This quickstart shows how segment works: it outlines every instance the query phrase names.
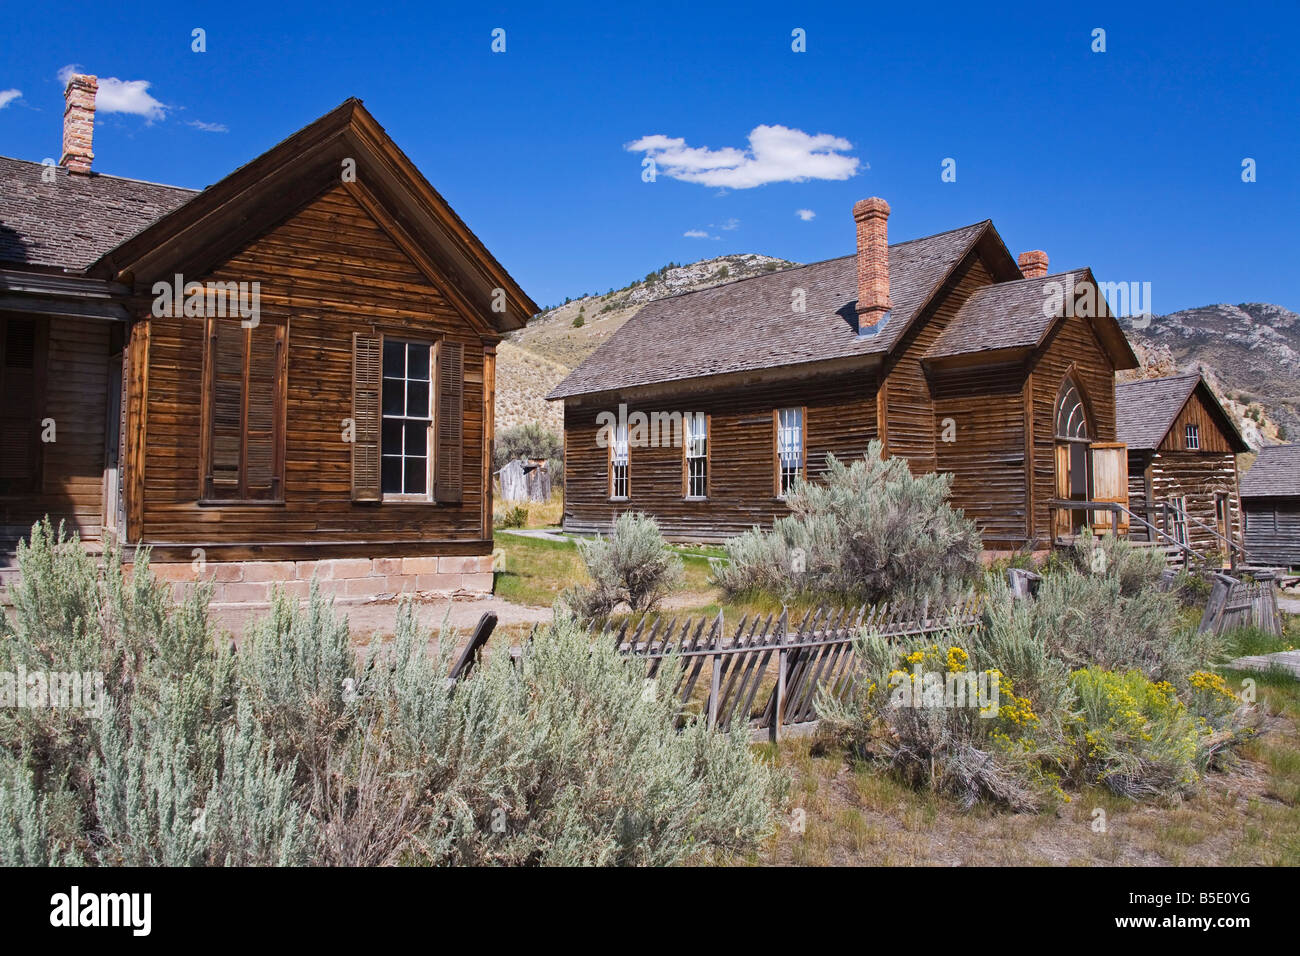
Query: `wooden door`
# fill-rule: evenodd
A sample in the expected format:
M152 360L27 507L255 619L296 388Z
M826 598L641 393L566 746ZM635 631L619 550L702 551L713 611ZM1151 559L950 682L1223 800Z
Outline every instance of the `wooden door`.
M120 452L123 377L122 372L122 355L118 353L110 359L108 373L107 412L105 434L105 457L103 487L103 529L107 532L116 532L120 526L122 504L121 485Z
M1105 443L1099 442L1090 444L1092 460L1092 499L1101 502L1114 502L1127 508L1129 504L1127 456L1127 446L1123 443ZM1129 520L1127 513L1119 513L1117 526L1112 526L1117 515L1110 511L1093 511L1092 525L1097 532L1113 532L1117 534L1128 534Z
M1070 448L1068 443L1060 442L1055 445L1055 497L1059 500L1068 500L1070 496ZM1063 508L1057 508L1053 514L1053 526L1052 531L1054 539L1059 539L1069 535L1072 530L1072 512Z

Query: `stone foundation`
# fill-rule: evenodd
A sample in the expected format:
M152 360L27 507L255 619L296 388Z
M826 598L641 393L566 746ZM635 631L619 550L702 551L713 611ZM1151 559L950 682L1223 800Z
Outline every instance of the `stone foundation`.
M292 597L306 598L313 577L317 580L320 592L341 604L390 599L409 592L442 597L454 596L477 597L489 595L493 589L492 556L461 556L386 558L348 558L313 561L267 561L187 563L151 563L150 568L156 579L170 583L179 600L193 583L200 580L213 583L213 604L224 605L266 604L274 588Z

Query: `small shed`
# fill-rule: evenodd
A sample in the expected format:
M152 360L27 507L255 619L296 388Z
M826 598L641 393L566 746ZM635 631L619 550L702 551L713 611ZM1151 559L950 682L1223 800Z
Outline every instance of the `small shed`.
M1252 563L1300 568L1300 444L1264 446L1254 464L1241 480L1241 493L1246 521L1246 547Z
M536 501L547 501L551 495L551 478L548 461L544 459L530 459L521 457L510 461L497 472L500 483L502 499L507 502L531 500Z

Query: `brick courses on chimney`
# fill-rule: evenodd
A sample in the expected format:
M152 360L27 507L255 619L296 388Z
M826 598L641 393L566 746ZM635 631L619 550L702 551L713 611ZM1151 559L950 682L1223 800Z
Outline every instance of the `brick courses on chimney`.
M75 74L70 78L65 91L65 106L61 166L65 166L71 173L90 174L93 157L92 146L96 94L97 90L97 77L92 75Z
M1040 278L1048 274L1049 262L1048 254L1041 250L1032 250L1021 253L1018 258L1018 264L1024 277L1029 279Z
M856 308L859 319L859 331L864 332L877 326L891 309L887 231L887 220L891 209L883 198L873 197L856 202L853 213L857 228L857 254L858 298Z

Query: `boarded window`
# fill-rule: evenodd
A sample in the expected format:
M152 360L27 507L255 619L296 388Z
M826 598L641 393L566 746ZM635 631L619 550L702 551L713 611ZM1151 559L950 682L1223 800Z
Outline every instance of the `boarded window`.
M214 501L283 500L285 411L287 376L287 325L263 321L253 328L246 328L237 320L209 318L205 364L207 405L204 413L208 424L204 446L204 474L202 498Z
M778 409L775 414L776 440L776 464L777 468L776 483L777 496L783 498L791 491L797 479L803 477L805 456L804 451L804 421L803 408Z
M0 319L0 495L33 493L39 490L40 460L40 397L37 393L42 376L38 374L44 364L43 329L35 319Z
M686 441L685 445L686 486L685 491L686 496L692 498L705 498L708 494L708 416L702 412L685 414Z

